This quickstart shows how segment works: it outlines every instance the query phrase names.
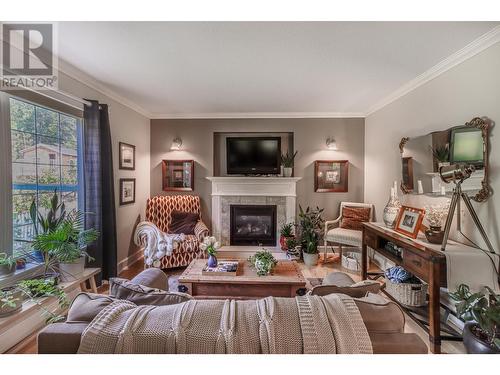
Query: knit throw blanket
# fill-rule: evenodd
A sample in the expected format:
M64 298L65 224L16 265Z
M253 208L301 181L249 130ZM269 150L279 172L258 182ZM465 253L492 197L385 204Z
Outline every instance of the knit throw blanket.
M126 354L139 353L202 354L317 354L324 353L355 354L365 354L372 353L372 347L367 331L357 307L352 299L346 295L332 294L324 297L308 295L294 298L278 298L270 297L259 300L242 301L228 300L194 300L178 304L165 306L137 306L131 302L120 300L114 302L103 309L89 325L83 333L78 353L122 353Z

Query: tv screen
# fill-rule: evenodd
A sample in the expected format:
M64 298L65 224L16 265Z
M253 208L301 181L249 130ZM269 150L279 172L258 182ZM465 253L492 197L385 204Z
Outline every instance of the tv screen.
M483 161L483 145L482 130L468 127L460 127L452 130L451 135L451 156L450 161L453 163L466 163L478 165L482 165Z
M280 168L281 146L281 137L227 137L226 142L227 166L227 174L279 174Z

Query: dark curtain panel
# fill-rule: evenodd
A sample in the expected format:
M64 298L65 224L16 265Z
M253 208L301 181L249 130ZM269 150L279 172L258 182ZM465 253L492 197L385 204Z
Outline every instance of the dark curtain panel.
M108 105L100 104L96 101L90 100L91 104L84 109L84 167L86 228L96 228L100 233L99 239L88 248L89 254L96 260L88 264L89 267L99 267L103 270L99 281L117 276L117 255L116 226L112 148L108 109Z

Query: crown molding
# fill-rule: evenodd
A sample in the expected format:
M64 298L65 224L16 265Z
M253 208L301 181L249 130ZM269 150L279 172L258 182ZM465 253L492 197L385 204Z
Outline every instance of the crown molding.
M150 119L151 119L151 113L147 110L118 94L103 84L99 82L89 75L80 70L59 57L58 58L58 71L63 73L71 78L88 87L110 98L134 111Z
M236 119L255 118L259 119L266 118L364 118L366 114L359 112L222 112L218 113L190 113L168 114L152 114L151 119Z
M483 51L497 43L500 42L500 26L497 26L473 41L461 49L440 62L423 73L405 84L391 94L386 97L373 106L365 113L365 117L367 117L428 82L456 66L462 63Z

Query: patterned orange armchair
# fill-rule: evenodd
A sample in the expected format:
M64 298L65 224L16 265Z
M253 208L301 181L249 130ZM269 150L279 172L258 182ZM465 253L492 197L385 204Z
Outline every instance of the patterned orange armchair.
M135 243L144 248L146 267L153 267L164 269L186 266L195 258L207 258L206 252L200 249L200 244L209 233L208 229L201 219L200 200L199 196L187 195L173 195L171 196L156 196L148 199L146 210L146 221L139 223L136 229L135 236ZM194 234L178 235L169 233L169 227L172 221L171 216L173 211L196 213L200 215L200 217L194 229Z

